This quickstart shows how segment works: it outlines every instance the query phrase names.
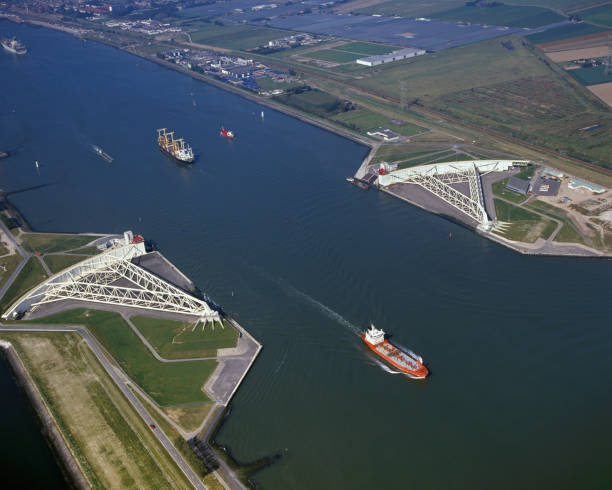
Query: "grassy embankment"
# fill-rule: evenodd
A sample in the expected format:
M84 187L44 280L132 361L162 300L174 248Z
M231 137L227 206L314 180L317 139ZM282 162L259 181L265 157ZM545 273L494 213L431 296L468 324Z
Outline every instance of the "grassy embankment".
M557 219L564 224L555 237L553 241L557 242L578 243L585 243L581 233L576 228L569 216L567 212L540 200L530 200L525 206Z
M205 463L196 454L186 441L172 425L159 415L149 401L142 397L138 392L134 392L136 396L147 409L157 424L171 441L174 446L188 463L195 472L209 489L214 490L223 490L224 488L207 467Z
M506 178L502 180L493 183L492 188L493 194L519 204L523 202L528 197L524 195L507 188L506 185L509 179ZM534 175L536 169L536 165L529 165L513 176L519 179L527 181Z
M8 279L12 273L21 262L22 258L18 253L13 254L5 256L0 259L0 286L2 286Z
M101 237L92 235L59 234L51 233L23 233L20 237L21 242L24 249L32 253L37 252L44 254L62 252L82 247L94 240Z
M70 266L88 258L83 254L79 255L65 254L58 254L54 255L45 255L43 259L53 274L54 274Z
M17 299L26 292L44 280L48 277L37 257L30 257L23 268L9 287L5 294L0 300L0 311L3 312Z
M533 243L540 237L545 239L549 238L556 228L556 222L546 219L521 207L515 206L499 199L494 199L495 210L498 220L507 222L510 225L503 231L493 232L508 239L528 243Z
M216 356L217 349L236 347L239 332L225 320L223 327L217 323L212 327L210 323L205 326L201 323L196 327L194 323L139 316L134 316L130 318L134 325L162 357L169 359L181 359Z
M190 483L154 436L151 430L135 411L104 370L86 344L75 333L6 333L2 332L0 337L12 342L51 413L86 479L93 488L191 488Z
M167 406L206 402L210 401L201 388L213 371L217 363L213 360L167 363L157 361L119 314L104 311L77 309L35 320L37 323L86 325L130 377L161 406Z

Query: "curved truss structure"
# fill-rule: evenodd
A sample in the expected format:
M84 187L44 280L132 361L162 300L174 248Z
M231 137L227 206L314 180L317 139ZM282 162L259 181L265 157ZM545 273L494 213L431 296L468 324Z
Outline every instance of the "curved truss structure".
M53 276L27 293L11 306L2 317L7 318L16 313L26 312L33 307L63 300L76 300L122 306L143 308L161 311L196 315L203 321L220 321L219 313L211 308L206 302L195 297L131 262L132 258L147 254L143 242L121 246L80 262Z
M408 183L420 185L438 197L476 221L480 229L489 230L492 226L485 209L483 192L480 180L480 173L494 171L501 171L506 170L516 163L526 164L528 161L506 160L472 160L418 166L394 171L378 177L378 181L381 186L387 186L399 183ZM469 196L455 189L451 184L462 183L469 183Z

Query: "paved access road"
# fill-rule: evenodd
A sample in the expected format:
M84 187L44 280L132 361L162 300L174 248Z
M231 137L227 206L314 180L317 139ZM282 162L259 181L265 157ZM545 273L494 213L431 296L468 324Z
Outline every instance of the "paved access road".
M83 326L30 325L22 327L14 326L8 326L0 324L1 330L8 331L33 331L46 332L50 331L63 332L76 332L80 334L87 343L107 372L138 413L150 427L155 421L129 387L127 378L120 370L115 368L110 362L102 348L93 338L88 330ZM199 478L177 450L162 430L158 426L152 431L159 441L167 451L175 462L188 478L195 489L207 489Z

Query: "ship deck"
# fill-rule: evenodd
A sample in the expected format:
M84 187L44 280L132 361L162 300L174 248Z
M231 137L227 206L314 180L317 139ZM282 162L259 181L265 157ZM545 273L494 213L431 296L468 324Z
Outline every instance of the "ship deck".
M398 365L408 370L416 372L422 368L422 365L414 359L407 353L397 348L387 341L385 341L375 346L374 345L374 350L383 356L391 360Z

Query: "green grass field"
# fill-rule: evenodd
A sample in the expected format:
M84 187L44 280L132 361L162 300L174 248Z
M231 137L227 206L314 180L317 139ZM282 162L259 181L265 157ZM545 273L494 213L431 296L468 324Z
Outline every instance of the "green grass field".
M21 238L23 247L30 252L52 253L65 251L81 247L92 241L101 237L89 235L60 234L46 233L22 233Z
M567 70L567 73L574 78L580 83L586 86L603 83L612 82L612 71L606 75L606 67L602 66L598 66L596 67L580 68L571 70Z
M486 8L471 6L464 6L435 13L432 17L442 20L464 21L473 23L513 27L529 27L531 28L562 21L566 18L551 10L546 8L531 6L499 5L499 6Z
M199 357L215 356L217 349L235 347L237 342L238 332L228 323L224 321L224 329L218 323L213 328L209 323L204 329L201 324L194 329L194 324L142 316L135 316L130 318L134 325L162 357L169 359L181 359Z
M54 274L74 264L88 258L84 255L45 255L43 259L49 268Z
M605 5L587 10L581 11L579 14L583 20L594 23L598 24L612 27L612 5L608 4L609 5Z
M8 289L5 294L0 300L0 311L4 312L13 302L26 292L44 280L48 277L37 257L30 257L25 265Z
M492 184L493 194L497 196L502 197L513 202L518 203L523 202L526 198L526 196L519 193L506 188L508 178L499 181Z
M584 240L582 236L577 230L566 211L551 205L541 200L536 199L530 201L527 206L549 216L553 217L563 222L563 225L556 237L553 240L557 242L584 243Z
M22 258L17 252L15 254L8 256L0 258L0 285L1 287L10 276L20 262L21 262Z
M326 118L333 116L342 112L341 106L342 100L330 94L316 89L304 91L300 93L291 93L272 97L277 101L296 108L305 112Z
M345 63L352 62L359 58L363 57L363 55L332 49L322 50L307 53L303 56L313 59L339 63Z
M225 48L232 49L251 49L266 44L269 40L279 39L295 33L291 31L246 25L229 24L219 25L199 21L189 25L189 29L193 42Z
M528 243L533 243L540 237L545 239L549 238L556 228L556 223L551 220L542 217L523 208L508 203L499 199L494 199L495 210L498 219L511 224L502 231L494 232L511 240Z
M175 363L163 363L156 360L132 330L118 314L104 311L76 309L36 320L40 322L58 324L73 324L86 325L110 353L128 375L140 386L161 406L210 401L207 395L202 391L202 387L217 365L216 361L212 360Z
M338 122L347 128L355 130L365 135L367 132L382 126L392 130L399 134L406 136L411 136L425 131L425 129L416 125L407 123L401 125L393 124L387 117L362 108L341 113L331 118Z
M409 99L429 99L446 94L528 77L550 75L550 70L523 45L521 38L511 37L477 43L401 61L376 66L377 73L375 77L358 80L352 83L377 93L392 97L399 101L400 95L400 82L404 82ZM512 42L515 50L507 50L501 45L501 41ZM363 73L371 73L366 68Z
M366 56L379 55L386 54L398 49L402 48L398 46L381 45L383 44L363 42L351 42L334 48L335 50L351 52L352 53L357 53Z
M76 333L54 332L13 332L0 334L2 338L10 341L15 348L77 462L91 488L192 488L187 479L155 437L150 428L135 411L113 382L90 350Z
M585 23L579 23L577 24L570 24L547 30L543 32L529 35L525 37L532 43L536 44L552 42L579 36L587 35L605 31L605 29L600 27Z

